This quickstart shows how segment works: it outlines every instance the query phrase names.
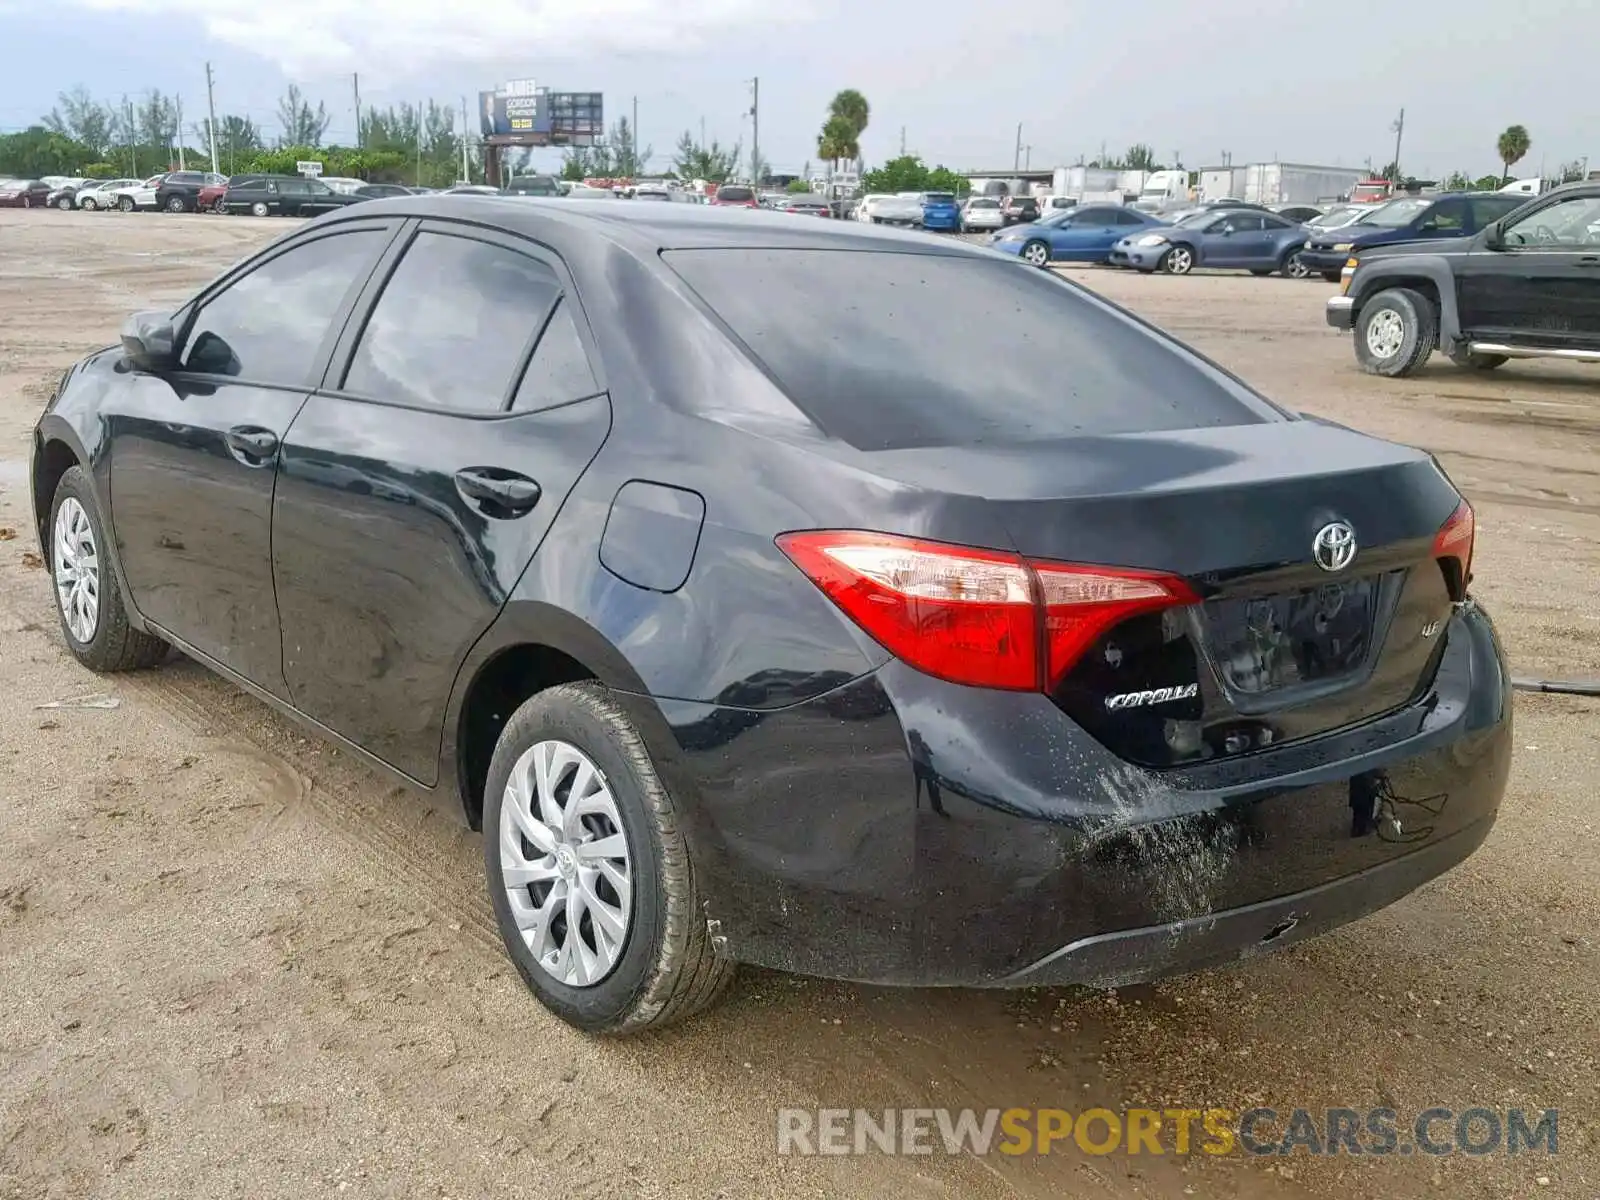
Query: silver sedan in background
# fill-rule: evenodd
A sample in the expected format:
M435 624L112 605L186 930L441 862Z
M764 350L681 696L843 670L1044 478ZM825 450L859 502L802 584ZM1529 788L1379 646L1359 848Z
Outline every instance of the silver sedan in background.
M963 205L961 211L961 232L968 232L984 230L999 230L1005 227L1006 223L1000 199L991 197L971 197Z

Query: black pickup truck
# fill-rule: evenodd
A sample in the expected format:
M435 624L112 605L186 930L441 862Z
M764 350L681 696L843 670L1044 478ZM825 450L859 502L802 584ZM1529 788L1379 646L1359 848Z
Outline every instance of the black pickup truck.
M1553 358L1600 364L1600 182L1561 186L1493 222L1474 236L1449 243L1400 243L1356 251L1343 268L1341 292L1326 303L1326 323L1340 330L1353 330L1356 359L1367 373L1406 377L1422 367L1436 348L1460 366L1489 371L1514 358Z

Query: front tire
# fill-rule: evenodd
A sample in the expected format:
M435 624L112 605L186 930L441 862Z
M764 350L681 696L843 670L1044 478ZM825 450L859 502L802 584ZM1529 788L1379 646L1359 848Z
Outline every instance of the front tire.
M1172 248L1160 259L1159 268L1172 275L1185 275L1191 272L1194 266L1194 254L1190 247L1179 245Z
M95 211L98 206L94 199L86 197L78 200L78 209L86 211Z
M1425 363L1438 343L1438 313L1429 298L1411 289L1393 288L1378 293L1362 306L1354 332L1355 353L1359 364L1367 373L1391 377L1402 377L1412 375Z
M485 864L491 902L509 955L530 989L552 1013L580 1029L613 1035L634 1033L686 1018L714 1002L733 975L734 964L714 953L679 815L632 720L602 685L588 682L558 685L533 696L514 712L497 741L486 784L483 821Z
M64 196L57 200L56 207L62 211L71 211L73 207L73 201L71 196Z
M1044 241L1035 239L1026 243L1022 249L1021 254L1023 260L1036 267L1043 268L1047 267L1050 261L1051 254L1049 245Z
M226 214L227 210L225 200L220 197L212 203L211 210L214 214L221 215Z
M113 565L105 550L108 543L88 479L82 468L74 465L60 478L52 503L48 539L48 562L61 629L68 648L80 663L101 674L146 668L158 664L169 651L165 641L132 628Z

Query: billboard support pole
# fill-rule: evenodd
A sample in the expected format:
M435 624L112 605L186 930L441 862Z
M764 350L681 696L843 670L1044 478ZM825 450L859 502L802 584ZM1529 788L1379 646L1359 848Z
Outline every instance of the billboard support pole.
M467 142L468 134L468 114L466 96L461 96L461 109L463 124L461 147L462 147L462 177L464 182L470 184L471 180L469 167Z

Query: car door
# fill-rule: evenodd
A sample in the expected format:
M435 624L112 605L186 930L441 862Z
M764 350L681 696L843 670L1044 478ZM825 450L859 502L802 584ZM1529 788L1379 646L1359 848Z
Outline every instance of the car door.
M394 221L342 226L295 240L221 280L179 316L179 366L165 375L133 374L105 407L111 442L110 490L113 533L129 594L141 615L181 641L274 694L285 695L278 622L273 600L270 548L270 514L280 443L331 353L349 307L397 229Z
M1085 261L1108 255L1111 245L1124 233L1116 218L1116 210L1106 207L1091 207L1079 211L1051 227L1050 239L1054 257L1071 261Z
M309 217L320 215L335 208L344 207L346 200L327 185L317 180L297 181L300 193L298 214Z
M285 673L293 701L301 711L422 783L434 783L445 706L460 662L496 617L570 490L607 435L611 409L598 377L581 308L561 263L528 242L448 222L427 222L418 228L391 270L375 276L319 390L308 401L285 438L273 515L274 578L282 621Z
M1479 340L1504 340L1563 348L1600 348L1600 196L1580 195L1557 199L1511 221L1502 228L1500 249L1477 249L1457 266L1457 295L1463 328Z

